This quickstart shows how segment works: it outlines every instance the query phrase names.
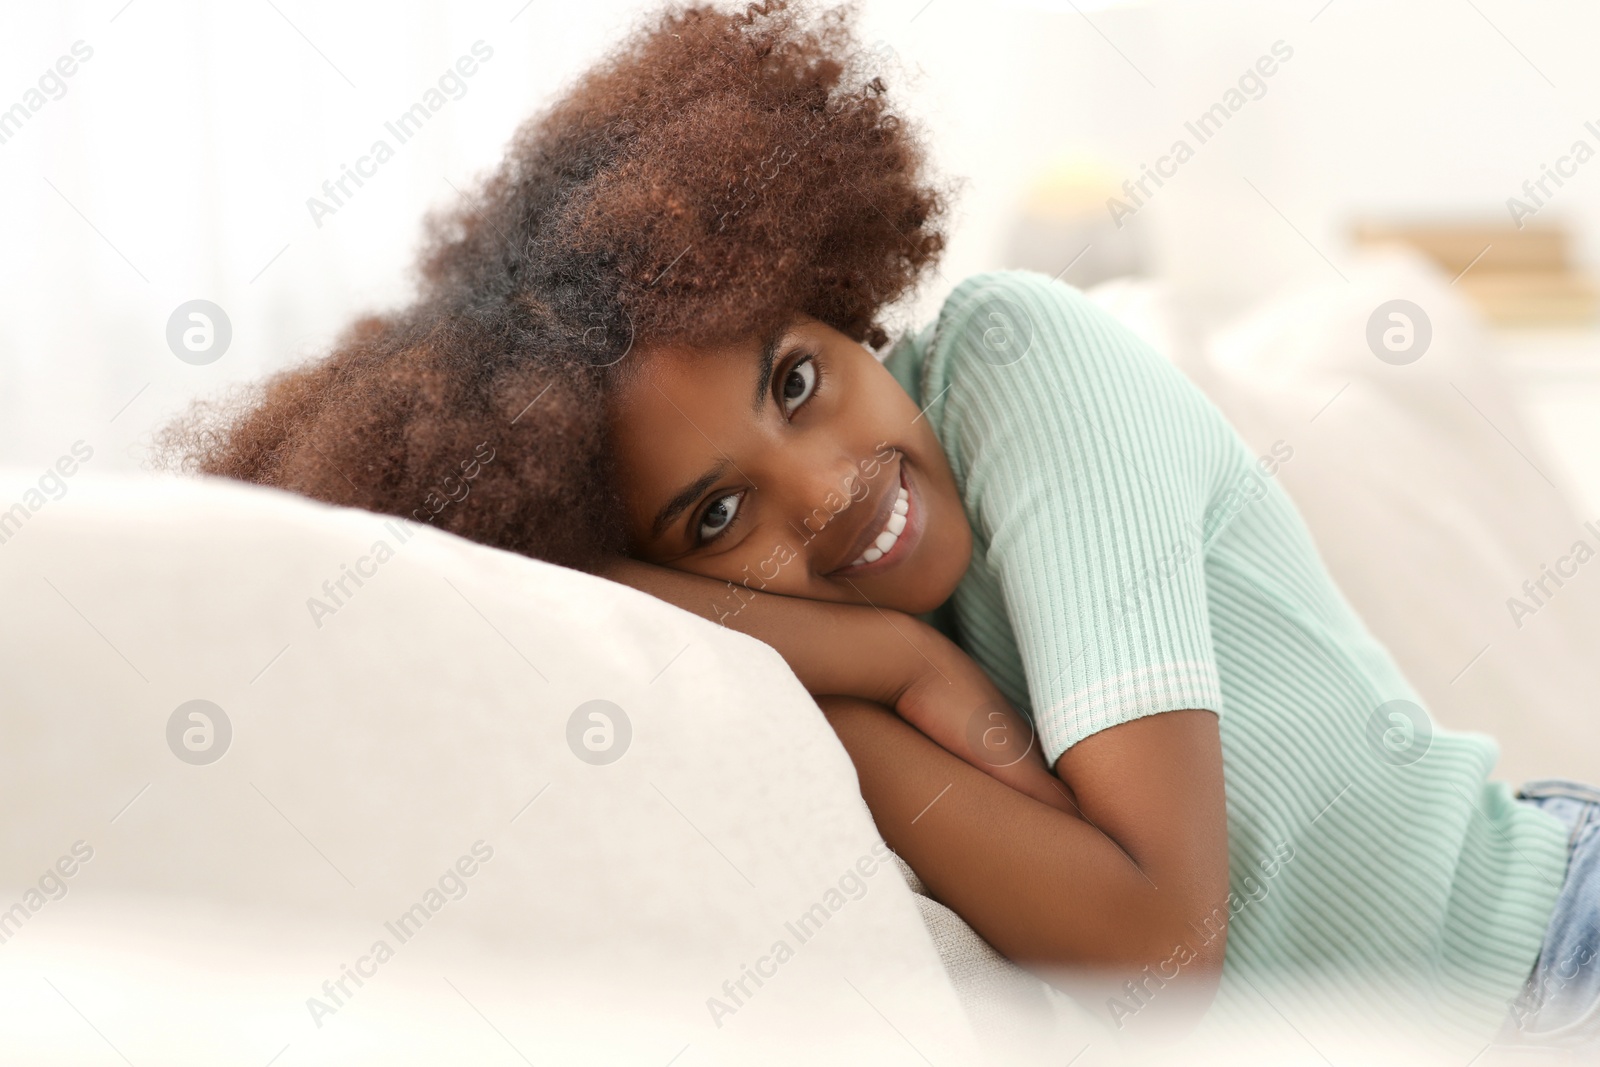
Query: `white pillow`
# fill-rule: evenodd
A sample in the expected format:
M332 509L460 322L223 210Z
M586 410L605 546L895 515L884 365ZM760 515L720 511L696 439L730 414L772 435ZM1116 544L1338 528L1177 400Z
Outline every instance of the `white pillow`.
M0 1061L40 1064L102 1062L114 1048L134 1063L267 1063L288 1045L283 1064L517 1062L508 1045L533 1062L631 1062L734 1063L818 1063L842 1056L902 1063L916 1049L967 1063L978 1049L908 889L861 803L852 764L811 699L771 648L617 584L367 513L223 481L102 480L80 473L0 542L0 678L4 678L0 779ZM632 736L620 760L594 766L569 747L569 717L595 699L623 708ZM190 763L222 749L219 717L170 719L190 700L212 701L231 724L231 740L215 763ZM0 475L0 506L18 499L37 472ZM388 925L419 904L405 928Z

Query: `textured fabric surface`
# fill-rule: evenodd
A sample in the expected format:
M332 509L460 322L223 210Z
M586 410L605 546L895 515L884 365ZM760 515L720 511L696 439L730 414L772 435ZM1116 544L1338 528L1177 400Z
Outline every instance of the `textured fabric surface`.
M1303 522L1272 476L1293 455L1291 442L1255 458L1217 409L1175 368L1081 293L1028 272L1005 272L968 278L947 299L936 322L896 345L885 364L926 412L951 462L974 532L974 562L954 597L954 636L1034 721L1049 760L1088 735L1136 717L1187 708L1206 708L1220 715L1228 801L1232 892L1225 910L1193 919L1191 948L1228 926L1227 960L1217 1015L1259 1004L1266 988L1277 1011L1305 1004L1406 1026L1425 1016L1468 1038L1489 1038L1532 967L1565 870L1565 831L1553 816L1515 802L1506 786L1486 780L1498 752L1491 738L1435 728L1416 693L1330 580ZM1183 963L1177 945L1172 957L1151 962L1147 990L1107 1001L1106 1018L1122 1023Z
M920 909L926 927L975 1033L992 1054L1008 1056L1007 1063L1030 1053L1050 1056L1054 1064L1063 1050L1091 1039L1097 1028L1070 1000L996 950L955 912L932 897L912 867L896 854L895 859Z
M280 1064L520 1063L484 1016L532 1063L665 1063L692 1041L680 1064L906 1063L907 1045L940 1050L940 1065L974 1063L981 1051L860 795L852 762L813 700L772 648L628 587L373 514L228 481L78 480L0 548L0 841L0 1064L61 1065L119 1060L61 997L65 995L137 1064L263 1063L292 1041ZM193 736L193 700L206 701L210 736ZM332 616L307 607L331 588L340 595ZM359 971L366 981L326 993L321 983ZM472 875L441 877L492 851Z

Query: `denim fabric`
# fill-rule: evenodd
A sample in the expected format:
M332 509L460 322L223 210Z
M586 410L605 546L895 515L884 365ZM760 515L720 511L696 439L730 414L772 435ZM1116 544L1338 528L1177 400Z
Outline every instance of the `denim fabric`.
M1570 827L1568 868L1539 956L1521 995L1512 1006L1500 1040L1520 1044L1600 1052L1600 788L1564 780L1543 780L1526 784L1516 795L1522 802L1536 805L1564 821Z

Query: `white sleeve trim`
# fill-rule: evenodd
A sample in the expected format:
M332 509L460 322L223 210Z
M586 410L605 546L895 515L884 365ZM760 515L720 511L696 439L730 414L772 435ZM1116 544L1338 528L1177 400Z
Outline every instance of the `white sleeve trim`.
M1150 714L1196 708L1222 713L1220 680L1213 664L1203 661L1185 661L1137 668L1081 688L1037 714L1037 724L1048 760L1052 765L1059 755L1078 741L1101 730Z

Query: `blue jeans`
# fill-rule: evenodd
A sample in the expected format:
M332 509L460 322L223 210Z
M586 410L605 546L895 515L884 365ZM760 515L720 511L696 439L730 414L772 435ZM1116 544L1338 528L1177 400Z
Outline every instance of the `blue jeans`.
M1553 912L1540 953L1524 989L1513 1005L1499 1040L1513 1044L1600 1051L1600 788L1555 778L1528 783L1516 794L1520 801L1538 806L1562 820L1570 828L1568 869Z

